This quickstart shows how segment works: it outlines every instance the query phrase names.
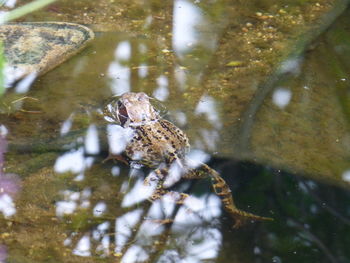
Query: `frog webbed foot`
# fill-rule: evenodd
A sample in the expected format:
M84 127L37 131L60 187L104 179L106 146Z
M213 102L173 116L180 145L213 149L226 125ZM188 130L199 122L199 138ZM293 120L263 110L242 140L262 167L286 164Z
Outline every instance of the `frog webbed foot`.
M167 170L165 169L156 169L156 170L146 177L144 181L144 185L146 186L155 187L154 191L148 199L152 202L156 200L160 199L165 195L169 195L176 203L180 205L184 203L186 199L190 196L184 193L181 193L168 190L164 187L164 184L165 178L167 174Z
M236 209L230 213L231 217L233 218L235 222L233 226L233 228L239 228L246 224L249 221L273 221L273 218L268 217L264 217L260 216L250 213L237 209Z

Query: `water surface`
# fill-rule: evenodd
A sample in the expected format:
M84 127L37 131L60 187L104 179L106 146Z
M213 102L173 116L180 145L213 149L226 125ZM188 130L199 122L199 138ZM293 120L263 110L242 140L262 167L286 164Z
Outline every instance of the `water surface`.
M341 10L345 1L258 1L230 3L226 1L177 1L172 2L150 1L140 3L136 1L59 1L42 11L34 13L22 19L26 21L58 20L88 24L96 33L96 40L79 54L39 79L24 93L10 87L1 99L0 160L0 261L17 262L247 262L349 262L349 251L349 145L347 77L348 11L333 24L334 11ZM169 118L189 135L192 147L191 156L206 162L221 173L230 186L238 207L256 214L273 217L274 221L249 224L240 230L232 229L233 222L222 210L219 198L212 192L209 181L182 181L174 189L187 192L192 196L185 206L177 207L169 199L151 203L143 199L142 179L151 171L132 169L118 162L102 162L108 155L107 131L115 130L98 115L107 99L128 91L143 91L161 101L167 109ZM289 56L312 29L324 27L329 22L331 28L304 48L291 61ZM257 93L267 85L271 86L256 111L249 111ZM161 219L176 218L172 224L161 224ZM245 125L248 118L252 124ZM322 19L324 14L333 14Z

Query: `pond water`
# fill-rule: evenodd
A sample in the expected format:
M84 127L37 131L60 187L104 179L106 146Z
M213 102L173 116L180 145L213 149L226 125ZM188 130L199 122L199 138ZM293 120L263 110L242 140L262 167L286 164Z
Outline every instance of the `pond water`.
M214 1L70 1L58 1L42 10L23 17L21 21L61 21L81 23L93 29L97 37L83 51L38 79L24 91L15 86L7 89L0 99L0 262L297 262L350 262L350 202L349 69L350 30L348 20L350 10L346 9L347 1L233 1L218 0ZM113 143L121 140L120 127L104 120L102 110L111 97L130 91L146 93L159 101L155 107L161 108L164 118L171 120L189 136L191 147L190 157L217 170L230 187L237 207L258 215L272 217L273 221L249 222L238 230L232 227L234 222L222 208L220 200L211 187L209 180L181 180L171 188L191 195L183 206L177 206L170 197L150 203L142 180L153 170L131 168L121 162L105 160ZM18 5L29 1L18 1Z

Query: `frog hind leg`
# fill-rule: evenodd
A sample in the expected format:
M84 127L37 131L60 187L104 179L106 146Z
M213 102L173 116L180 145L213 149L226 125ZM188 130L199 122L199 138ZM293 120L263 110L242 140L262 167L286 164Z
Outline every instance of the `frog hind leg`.
M186 193L181 193L168 190L164 187L164 182L165 178L168 173L168 169L166 168L160 168L155 170L155 171L145 178L144 183L144 185L151 185L151 181L156 181L156 185L155 189L151 195L148 199L152 202L156 200L161 199L164 195L168 194L175 200L176 204L181 205L182 205L189 196L190 195L184 194Z
M234 228L238 228L245 224L247 220L273 220L272 218L264 217L252 214L241 210L237 208L233 200L232 194L230 188L224 180L216 171L205 164L201 164L200 166L194 169L189 169L187 173L182 178L189 179L198 179L205 178L209 176L211 180L213 188L217 196L219 196L226 211L235 221Z

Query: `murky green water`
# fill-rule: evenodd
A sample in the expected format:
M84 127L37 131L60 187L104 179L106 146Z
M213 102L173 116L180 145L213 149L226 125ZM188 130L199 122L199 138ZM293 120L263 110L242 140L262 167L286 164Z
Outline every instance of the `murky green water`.
M64 21L81 23L89 26L96 32L96 39L82 52L34 82L28 91L21 93L14 87L7 90L0 103L0 262L298 262L349 262L350 213L349 106L348 84L349 10L334 22L337 15L341 13L347 1L238 1L177 1L172 2L152 1L59 1L46 9L29 15L24 21ZM192 198L183 207L175 207L171 199L153 203L143 200L142 180L151 171L133 169L113 161L103 162L109 153L106 133L114 130L99 114L104 102L113 95L119 95L128 91L143 91L161 101L168 110L167 116L189 135L194 157L206 160L210 166L218 170L230 186L238 207L256 214L273 217L273 222L252 223L240 229L232 229L232 220L222 211L220 201L212 191L208 181L184 181L175 185L175 189L189 193ZM174 224L161 224L159 220L174 217ZM330 23L331 28L316 39L316 33L324 31Z

